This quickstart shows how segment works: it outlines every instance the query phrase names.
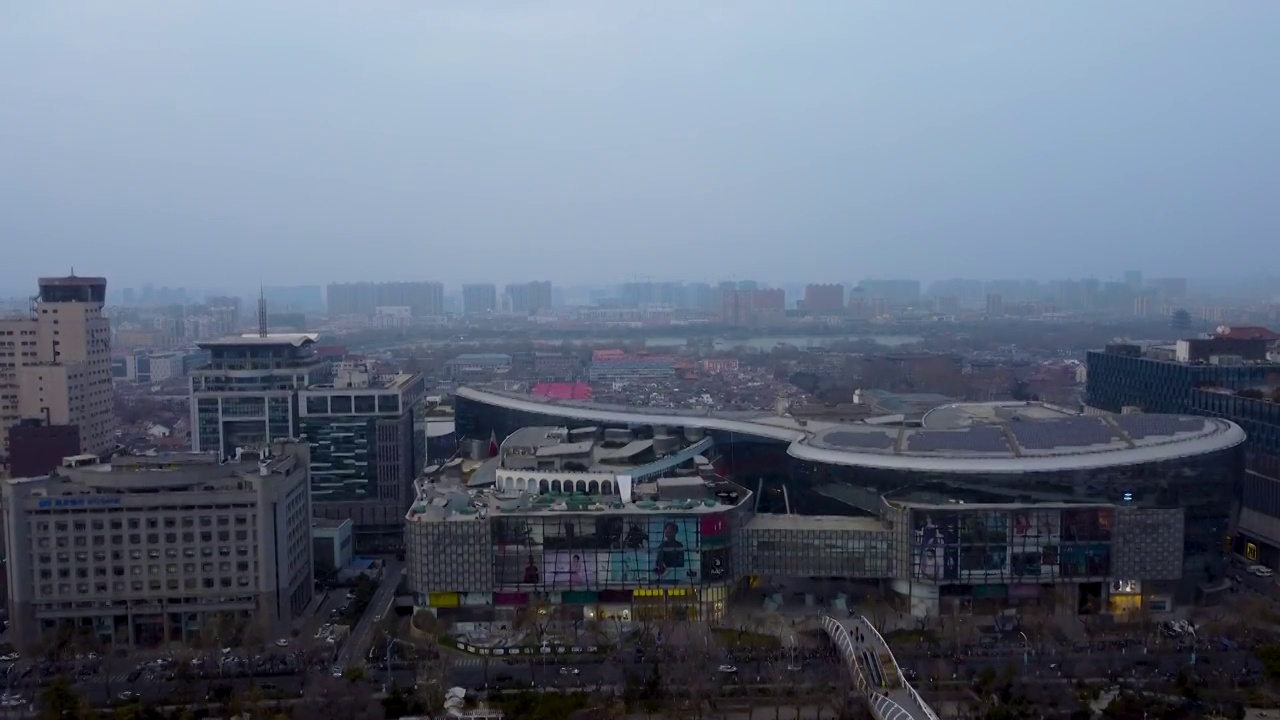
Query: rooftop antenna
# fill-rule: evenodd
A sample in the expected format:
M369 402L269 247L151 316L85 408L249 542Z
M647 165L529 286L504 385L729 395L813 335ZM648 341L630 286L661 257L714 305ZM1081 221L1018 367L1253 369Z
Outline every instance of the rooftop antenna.
M258 331L259 337L264 338L268 337L267 307L265 297L265 289L260 285L260 296L258 302Z

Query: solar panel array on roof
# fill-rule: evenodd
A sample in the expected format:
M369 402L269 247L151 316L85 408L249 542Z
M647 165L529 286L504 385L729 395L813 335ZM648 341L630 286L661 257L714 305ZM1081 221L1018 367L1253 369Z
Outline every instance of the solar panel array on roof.
M896 435L877 432L861 432L836 431L827 433L822 439L827 443L834 446L855 448L874 449L887 449L893 447L896 442Z
M1046 422L1024 421L1010 422L1008 426L1020 447L1026 450L1050 450L1061 447L1083 447L1102 444L1109 444L1118 440L1111 428L1099 417L1076 417Z
M976 427L961 431L935 431L921 430L913 432L908 439L907 451L912 452L928 452L963 451L985 453L1009 453L1010 451L1002 429L995 427Z
M1169 436L1177 433L1201 431L1204 427L1204 419L1186 416L1133 414L1115 416L1113 421L1133 439L1138 440L1158 436Z

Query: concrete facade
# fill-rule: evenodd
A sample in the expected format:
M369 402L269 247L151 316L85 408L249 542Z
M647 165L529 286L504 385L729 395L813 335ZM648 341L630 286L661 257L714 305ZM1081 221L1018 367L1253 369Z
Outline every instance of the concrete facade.
M76 425L79 429L82 453L101 454L112 448L114 429L109 320L103 313L106 288L105 277L41 278L30 316L0 319L0 444L0 458L8 455L8 428L24 418L40 418L53 425Z
M13 643L25 652L84 633L106 646L143 647L195 640L214 622L226 632L254 629L268 636L284 632L310 601L314 592L307 445L289 440L267 450L244 453L240 462L220 463L217 454L178 453L143 457L117 457L109 464L63 468L48 476L7 480L2 488L8 562L6 566Z

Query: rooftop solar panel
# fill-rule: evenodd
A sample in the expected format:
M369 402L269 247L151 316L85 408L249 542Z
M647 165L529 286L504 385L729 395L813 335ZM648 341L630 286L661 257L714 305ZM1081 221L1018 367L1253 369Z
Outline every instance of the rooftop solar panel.
M918 430L913 432L908 439L907 451L912 452L940 452L953 451L987 453L1006 453L1010 452L1003 430L997 427L976 427L961 431L940 431Z
M1119 440L1101 418L1093 417L1077 417L1045 422L1026 421L1020 422L1011 422L1008 426L1020 447L1025 450L1052 450L1058 448L1084 447L1115 442Z
M888 449L896 445L896 436L880 432L862 432L834 431L826 434L822 439L829 445L840 447L871 449Z
M1187 432L1197 432L1204 428L1204 418L1168 415L1155 415L1134 414L1114 416L1115 423L1132 438L1138 440L1154 437L1167 436Z

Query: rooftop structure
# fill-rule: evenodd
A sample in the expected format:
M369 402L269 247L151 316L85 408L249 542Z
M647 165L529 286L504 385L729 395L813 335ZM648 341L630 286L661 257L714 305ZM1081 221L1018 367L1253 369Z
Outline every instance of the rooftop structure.
M1189 416L1074 416L1042 404L1026 403L1021 406L1005 403L994 405L951 405L937 418L951 417L957 426L943 429L886 426L869 423L826 423L797 420L785 415L758 413L716 413L678 410L653 412L646 408L607 406L592 403L550 400L465 386L457 391L458 397L516 410L592 422L690 428L746 434L790 443L786 452L794 458L829 464L888 469L964 473L1014 473L1077 470L1169 460L1235 447L1245 441L1245 433L1235 424L1221 419ZM1141 432L1129 432L1140 423Z

